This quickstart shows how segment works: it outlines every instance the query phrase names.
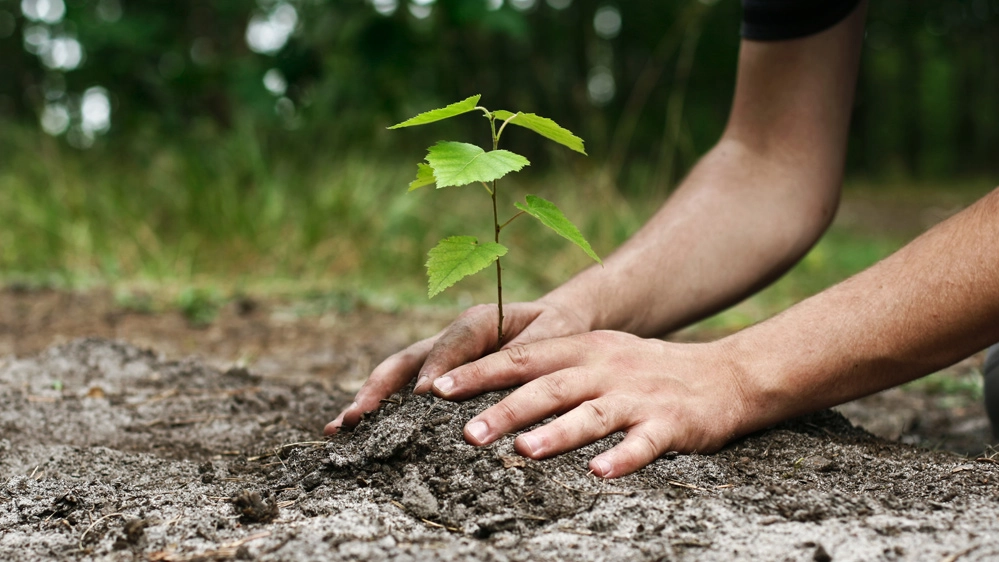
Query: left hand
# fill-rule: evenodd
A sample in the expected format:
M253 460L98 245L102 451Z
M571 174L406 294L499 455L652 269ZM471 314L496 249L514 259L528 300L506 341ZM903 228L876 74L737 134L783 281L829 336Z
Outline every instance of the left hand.
M620 332L602 331L552 339L504 350L454 369L434 382L433 392L444 399L461 400L484 392L524 384L519 389L469 421L464 430L465 439L475 445L485 445L508 433L527 427L558 413L560 417L515 439L516 452L534 459L546 458L586 445L617 431L626 431L626 437L616 446L590 460L589 467L598 476L609 478L630 474L669 451L706 453L716 451L728 442L754 428L748 401L725 346L715 343L697 344L677 344L643 338Z

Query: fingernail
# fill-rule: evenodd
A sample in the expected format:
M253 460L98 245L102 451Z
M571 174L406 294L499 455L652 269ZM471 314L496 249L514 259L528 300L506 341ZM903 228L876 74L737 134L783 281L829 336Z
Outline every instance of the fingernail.
M341 413L340 418L342 419L345 413L348 411L359 408L358 407L358 402L354 401L345 409L343 413Z
M489 434L489 429L486 423L481 421L476 421L466 425L466 430L471 437L480 444L484 444Z
M343 413L342 413L330 424L337 428L341 427L343 422L343 419L345 414Z
M452 390L454 386L454 381L452 377L448 376L444 376L439 378L435 381L434 386L439 392L446 394Z
M523 445L527 450L529 456L534 456L540 454L542 445L540 438L529 434L527 435L522 435L520 439Z
M612 466L610 462L604 459L597 458L592 461L595 470L593 471L600 476L605 478L610 476Z
M421 388L427 381L429 377L427 375L423 375L421 374L418 379L416 384L413 390Z

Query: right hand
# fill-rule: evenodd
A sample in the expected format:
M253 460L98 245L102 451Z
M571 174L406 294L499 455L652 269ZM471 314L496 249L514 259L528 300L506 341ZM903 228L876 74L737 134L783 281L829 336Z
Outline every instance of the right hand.
M437 334L390 356L377 366L355 397L355 401L323 430L326 435L336 434L342 426L353 427L359 422L363 414L375 410L380 404L380 400L387 398L403 387L416 376L417 382L414 393L421 394L430 390L434 380L453 369L489 354L497 349L497 307L493 305L478 305L465 311L449 326ZM574 335L586 332L592 329L578 313L565 307L539 301L523 303L513 303L504 306L504 349L524 345L546 339Z

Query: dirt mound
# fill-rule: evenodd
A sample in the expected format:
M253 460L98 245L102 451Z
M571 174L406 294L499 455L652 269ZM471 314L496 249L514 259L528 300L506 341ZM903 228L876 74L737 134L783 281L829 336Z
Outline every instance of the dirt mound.
M634 475L607 482L587 474L587 460L616 441L617 436L551 460L533 461L514 454L511 435L488 447L475 448L462 441L462 424L503 395L495 393L457 404L402 392L353 430L324 441L317 437L322 426L351 397L324 391L320 385L296 385L260 378L240 369L219 372L196 361L171 362L124 344L94 339L49 349L35 358L0 360L0 559L178 560L243 558L265 560L729 560L734 558L780 560L966 560L989 560L999 554L999 463L930 452L874 438L829 411L806 417L745 438L714 455L666 456Z

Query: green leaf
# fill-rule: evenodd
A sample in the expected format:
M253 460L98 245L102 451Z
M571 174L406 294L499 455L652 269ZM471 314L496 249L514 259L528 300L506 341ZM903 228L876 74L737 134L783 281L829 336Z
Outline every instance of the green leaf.
M530 113L520 113L516 114L503 110L492 112L496 119L504 121L513 117L508 123L529 129L553 141L563 145L575 151L586 155L584 148L584 141L550 119Z
M436 109L422 113L401 123L388 127L388 129L394 129L422 125L446 119L472 111L476 108L481 95L475 95L462 101L451 104L443 108Z
M574 224L568 220L560 209L552 203L540 197L530 195L526 196L527 205L516 201L515 206L519 209L531 215L563 237L577 245L590 257L602 265L602 262Z
M434 176L433 169L427 164L422 162L417 164L418 168L417 177L409 185L408 191L412 191L426 185L434 184L436 180Z
M504 150L496 150L488 152L472 144L443 141L430 148L426 159L433 171L438 188L463 185L476 182L487 182L500 178L510 172L517 171L531 163L523 156Z
M428 296L431 298L460 280L485 268L507 253L507 248L500 244L491 242L479 245L476 238L469 236L453 236L440 241L438 245L429 251L429 258L426 264L429 280Z

